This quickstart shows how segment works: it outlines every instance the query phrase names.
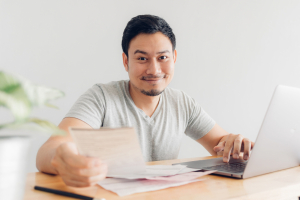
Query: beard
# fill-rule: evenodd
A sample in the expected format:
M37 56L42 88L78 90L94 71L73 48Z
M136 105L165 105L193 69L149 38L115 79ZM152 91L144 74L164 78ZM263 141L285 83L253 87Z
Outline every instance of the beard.
M161 90L153 89L149 91L143 90L144 89L139 89L141 93L142 93L148 96L157 96L161 94L163 92L165 91L163 90ZM158 75L156 76L150 75L146 76L144 76L143 75L142 80L145 80L149 78L164 78L167 76L165 75Z
M142 93L148 96L157 96L161 94L161 93L165 91L163 90L160 91L160 90L153 89L149 91L141 90L140 89L141 93Z
M138 90L143 94L149 96L157 96L164 92L164 90L151 89L150 91L147 91L143 89L141 89L136 86L132 83L131 83L134 88Z

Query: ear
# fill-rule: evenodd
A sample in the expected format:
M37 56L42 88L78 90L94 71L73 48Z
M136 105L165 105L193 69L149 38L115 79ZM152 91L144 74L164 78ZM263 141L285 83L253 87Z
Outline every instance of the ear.
M174 65L176 63L177 57L177 50L174 50L174 56L173 54L174 61Z
M124 52L122 53L123 63L124 67L127 72L128 72L129 68L128 65L128 59L125 53Z

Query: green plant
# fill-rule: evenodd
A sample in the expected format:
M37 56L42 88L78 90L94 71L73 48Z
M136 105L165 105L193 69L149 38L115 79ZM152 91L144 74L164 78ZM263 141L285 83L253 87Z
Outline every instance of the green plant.
M52 133L50 134L59 135L64 134L64 131L60 130L57 126L48 121L44 120L38 118L30 117L30 114L33 108L34 107L43 105L54 108L58 108L48 102L50 101L64 96L63 92L59 90L38 85L34 84L27 80L21 77L6 73L7 72L0 71L0 105L9 109L14 117L15 120L12 122L4 124L0 124L0 129L6 128L17 129L33 129Z

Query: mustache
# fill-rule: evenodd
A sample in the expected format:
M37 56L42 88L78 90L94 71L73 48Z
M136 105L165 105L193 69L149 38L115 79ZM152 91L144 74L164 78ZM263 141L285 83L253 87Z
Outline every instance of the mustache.
M164 78L167 76L165 75L149 75L148 76L144 76L140 79L142 80L153 79L159 79Z

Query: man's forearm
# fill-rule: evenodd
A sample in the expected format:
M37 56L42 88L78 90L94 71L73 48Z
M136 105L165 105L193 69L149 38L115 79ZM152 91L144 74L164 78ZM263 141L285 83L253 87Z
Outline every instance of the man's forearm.
M217 124L215 124L215 125L206 135L196 141L199 142L212 156L217 155L217 153L218 152L214 151L214 147L216 146L222 141L226 138L229 133L223 129Z

